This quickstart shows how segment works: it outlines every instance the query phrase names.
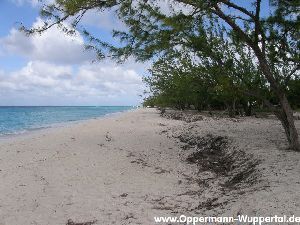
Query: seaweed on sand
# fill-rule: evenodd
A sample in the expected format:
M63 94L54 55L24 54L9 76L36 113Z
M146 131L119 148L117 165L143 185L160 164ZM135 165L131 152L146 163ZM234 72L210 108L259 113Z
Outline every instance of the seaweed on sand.
M227 177L226 181L223 185L224 187L229 188L236 186L242 183L254 183L255 179L256 165L260 162L251 156L242 151L238 150L234 150L229 148L228 138L221 136L215 136L209 133L207 136L201 137L193 136L189 134L181 134L178 138L187 145L195 149L186 159L189 163L193 163L197 164L199 168L199 172L203 172L207 171L212 172L218 176Z
M191 163L198 163L200 171L212 171L218 174L226 174L230 170L233 163L231 155L227 155L224 150L227 146L227 141L225 137L217 136L215 137L210 135L205 138L200 139L197 143L197 151L193 153L188 156L187 161Z
M92 225L96 223L98 221L95 220L87 222L85 222L77 223L73 222L70 218L66 224L67 225Z

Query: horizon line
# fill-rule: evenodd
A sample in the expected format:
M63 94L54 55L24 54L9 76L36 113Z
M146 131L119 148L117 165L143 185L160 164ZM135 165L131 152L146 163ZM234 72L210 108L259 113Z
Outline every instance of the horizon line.
M0 105L0 107L134 107L139 105Z

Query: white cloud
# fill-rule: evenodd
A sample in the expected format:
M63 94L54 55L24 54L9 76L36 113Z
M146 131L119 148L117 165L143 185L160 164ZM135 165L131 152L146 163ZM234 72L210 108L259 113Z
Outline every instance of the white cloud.
M81 22L82 25L89 25L98 28L103 29L108 31L112 31L113 29L118 30L125 30L125 25L117 16L113 8L110 10L101 11L97 10L91 10L86 13L82 19Z
M41 5L44 4L51 4L55 2L55 0L11 0L9 1L18 6L23 6L25 4L31 4L32 7L36 7Z
M192 7L188 4L181 3L180 1L176 0L151 0L153 1L148 1L149 4L153 6L158 7L158 8L161 13L169 16L175 14L182 13L187 15L191 13L193 11L193 7ZM136 3L141 2L141 0L135 0L133 4L138 4Z
M17 68L12 71L4 71L0 69L0 105L122 105L137 104L141 99L138 95L142 94L144 86L140 75L144 73L149 64L137 64L132 59L122 65L118 65L108 60L92 64L90 62L95 59L95 53L84 51L84 38L78 33L73 36L67 36L56 27L53 27L41 35L36 35L28 37L13 27L6 36L0 39L0 56L5 57L9 54L17 57L22 56L29 62L21 68ZM106 13L91 11L83 21L83 25L89 25L97 27L101 30L122 29L123 24L114 17L111 11ZM10 0L17 4L31 4L35 6L37 0ZM42 25L42 20L38 19L31 27L36 27Z
M85 61L90 61L95 58L94 53L85 51L84 48L84 41L82 36L77 32L74 36L67 35L58 28L56 27L52 27L39 36L38 34L28 37L25 34L14 28L11 29L9 33L6 37L0 39L0 44L2 44L4 49L7 53L11 53L23 56L30 60L37 60L65 64L74 64L81 63ZM42 25L43 21L39 18L33 25L33 27L38 27Z
M111 9L100 10L94 9L87 11L81 21L82 26L88 25L108 31L117 30L122 31L126 31L128 30L126 26L118 17L116 13L118 6L116 6ZM155 0L148 2L151 4L159 8L160 12L166 15L170 15L172 14L182 12L180 13L188 14L192 12L192 8L191 7L178 2L173 0ZM134 5L136 4L141 0L137 0L132 3Z
M138 94L141 94L144 88L141 77L134 69L121 66L116 66L111 63L105 62L97 64L85 64L76 69L69 66L60 66L39 61L31 61L24 67L17 71L6 73L0 70L0 97L2 104L6 104L7 99L11 99L20 96L23 98L34 96L35 98L39 97L44 100L47 105L54 101L57 104L87 104L136 104L139 100ZM28 103L34 105L40 103L34 102ZM16 104L20 104L18 101L14 100Z
M24 4L29 2L31 0L11 0L9 1L18 6L22 6Z

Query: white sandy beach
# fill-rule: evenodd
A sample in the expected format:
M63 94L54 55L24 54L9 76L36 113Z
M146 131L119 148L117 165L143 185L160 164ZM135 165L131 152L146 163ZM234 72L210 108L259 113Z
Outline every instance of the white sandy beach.
M160 117L156 109L139 109L111 117L86 121L62 127L40 131L0 141L0 225L65 225L69 219L77 223L96 220L96 224L154 224L153 216L208 215L224 215L231 216L240 214L257 215L300 215L300 153L285 150L286 143L282 129L278 121L271 119L246 118L234 120L230 119L217 119L205 117L203 120L190 123ZM260 161L256 168L257 182L250 186L245 185L225 191L219 185L227 177L215 177L206 171L199 174L197 164L188 164L185 159L193 149L183 150L182 145L176 137L183 132L188 132L194 135L203 136L209 134L226 136L230 144L229 149L237 149ZM206 176L210 177L208 185L200 185L199 179ZM212 199L213 207L198 207ZM297 120L298 129L300 124Z

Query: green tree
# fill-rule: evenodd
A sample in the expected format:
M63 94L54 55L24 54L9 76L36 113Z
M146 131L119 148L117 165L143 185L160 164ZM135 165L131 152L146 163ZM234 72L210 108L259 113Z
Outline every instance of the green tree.
M222 109L226 106L230 116L235 116L238 106L242 105L244 111L247 115L251 115L251 107L254 100L251 94L257 90L267 92L267 88L264 88L265 82L262 75L253 61L251 53L242 48L237 49L236 45L225 43L223 39L223 44L222 48L213 48L209 49L215 53L212 55L222 55L222 59L217 57L212 57L211 54L200 54L199 52L197 56L182 52L174 53L162 58L155 63L150 71L152 76L146 78L146 82L149 86L153 94L160 102L171 106L175 106L176 101L181 102L183 106L177 108L184 108L185 106L194 105L198 110L211 108L216 109ZM236 58L233 53L238 53Z
M146 83L148 84L153 95L156 96L159 101L160 105L164 104L181 109L190 108L188 107L193 106L199 110L204 109L209 104L214 84L214 80L210 76L203 67L199 66L192 62L187 55L176 54L171 56L161 58L155 63L150 71L151 75L145 78ZM162 97L165 102L162 102Z

